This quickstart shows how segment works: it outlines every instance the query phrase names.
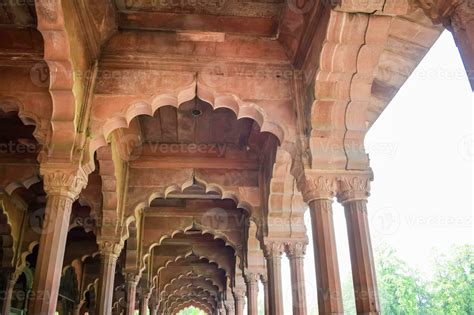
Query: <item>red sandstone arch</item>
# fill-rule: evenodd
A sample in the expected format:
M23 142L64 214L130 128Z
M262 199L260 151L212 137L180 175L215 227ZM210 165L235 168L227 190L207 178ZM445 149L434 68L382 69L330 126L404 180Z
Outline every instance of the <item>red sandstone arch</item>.
M173 285L174 282L184 279L189 279L193 280L195 279L209 283L216 287L221 291L223 292L225 288L223 285L215 281L215 279L202 276L203 275L195 274L191 271L190 272L184 273L181 274L173 278L167 283L162 288L161 292L165 292L169 286Z
M211 227L207 227L197 222L194 222L189 225L183 228L174 229L171 233L165 234L166 232L160 237L158 242L155 242L149 245L148 246L146 252L143 259L147 258L151 253L154 247L159 246L166 239L171 239L177 234L185 234L187 231L196 229L201 232L201 235L208 234L212 235L215 239L219 239L224 241L225 245L230 247L234 250L236 257L240 252L242 248L236 244L240 244L235 241L230 239L226 235Z
M51 134L51 128L49 125L48 118L40 116L42 114L44 115L44 113L38 114L40 113L31 111L31 108L38 108L42 109L41 106L25 106L25 103L18 98L13 96L1 95L0 93L0 110L6 113L13 112L18 112L18 116L24 125L34 125L35 129L33 135L40 144L45 145L49 142L49 138Z
M89 170L93 170L92 158L95 151L102 147L107 145L107 140L114 131L123 128L129 128L131 121L135 118L141 115L153 116L157 109L166 106L172 106L177 108L183 103L197 97L210 104L214 110L220 108L226 108L235 113L237 119L244 118L249 118L255 121L260 127L260 132L268 132L274 135L278 139L281 144L294 138L295 132L290 132L289 127L281 124L270 119L268 114L256 102L247 102L240 99L237 95L230 93L220 93L193 79L192 82L184 83L180 86L169 87L168 91L161 91L161 93L144 99L139 96L134 96L128 97L126 101L120 100L116 100L116 106L119 110L109 114L107 110L96 115L96 122L93 126L93 137L89 142L88 149L88 156ZM100 104L105 101L97 97Z
M169 264L176 262L180 260L184 260L190 256L196 256L201 260L206 260L211 264L213 263L217 265L219 269L224 270L227 278L231 278L233 275L232 270L229 269L230 266L225 266L220 260L218 255L213 259L209 255L205 253L201 255L194 249L190 251L183 255L178 255L172 259L167 260L164 264L157 268L156 273L158 274L163 270L167 268Z
M212 309L207 305L200 301L186 301L182 303L177 305L176 306L175 308L171 310L172 314L177 314L181 311L187 308L192 307L199 309L203 311L207 314L212 314Z

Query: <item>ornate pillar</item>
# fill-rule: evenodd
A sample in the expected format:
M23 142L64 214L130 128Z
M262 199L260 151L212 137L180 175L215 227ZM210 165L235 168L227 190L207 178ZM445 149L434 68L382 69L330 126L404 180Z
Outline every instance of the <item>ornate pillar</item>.
M37 315L49 315L55 313L57 302L66 242L69 226L72 205L87 182L87 177L82 170L60 169L42 169L44 189L47 194L47 199L45 213L41 233L39 249L31 298L30 309L29 313Z
M127 300L126 315L134 315L135 313L136 299L136 290L139 279L137 275L133 274L127 274L126 278Z
M304 190L303 197L308 204L310 209L314 251L315 267L316 277L319 315L337 314L343 314L342 293L338 266L332 208L332 203L337 187L337 183L335 177L315 176L311 177L307 175L306 186Z
M377 291L376 277L370 236L366 205L369 194L370 186L371 174L366 175L343 177L341 181L341 191L338 196L338 200L341 202L345 209L347 227L351 260L353 282L357 314L380 314L380 310Z
M245 302L245 289L243 288L235 288L234 292L235 306L235 314L238 315L243 315L243 313Z
M4 292L2 292L3 297L3 301L1 301L2 305L1 306L1 310L0 314L10 314L10 310L12 298L13 290L17 280L17 275L16 273L12 273L8 275L6 275Z
M264 291L264 313L265 315L269 315L270 313L270 305L269 307L270 302L269 295L268 276L264 275L262 275L261 279Z
M258 282L260 275L258 274L249 272L245 276L246 283L247 287L248 312L248 315L257 315L258 313Z
M305 291L304 264L305 251L306 247L306 243L300 242L296 242L287 244L286 251L290 264L291 279L292 291L292 301L293 315L307 315L307 309Z
M140 310L139 314L142 315L147 315L148 313L149 304L150 296L151 296L150 293L144 293L141 298L140 305Z
M267 262L268 281L269 289L269 315L283 315L283 299L282 292L281 269L281 256L284 248L283 244L279 242L269 241L265 246L265 255Z
M98 292L98 315L107 315L112 313L115 273L117 260L123 247L119 240L109 239L99 239L98 242L100 254L100 263L101 261Z

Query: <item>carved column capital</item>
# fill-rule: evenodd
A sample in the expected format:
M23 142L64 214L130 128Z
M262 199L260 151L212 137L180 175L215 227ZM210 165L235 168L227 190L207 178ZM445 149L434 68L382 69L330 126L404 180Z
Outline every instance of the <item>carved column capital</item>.
M304 258L304 257L306 253L306 249L307 243L300 241L296 241L298 242L290 242L286 244L286 252L289 258Z
M78 198L79 194L87 184L87 175L81 168L77 169L71 168L55 168L51 166L41 166L41 173L43 177L44 191L50 196L63 196L75 200Z
M226 302L225 300L224 306L225 304L225 309L226 309L228 313L233 313L235 310L235 302L227 300Z
M284 245L282 242L274 241L268 241L268 242L264 247L264 253L266 258L280 258L284 250Z
M246 289L243 287L236 287L235 289L234 287L233 293L235 301L243 301L245 298L246 293Z
M105 256L110 257L117 259L121 252L123 248L123 243L119 241L121 240L111 239L101 239L97 240L98 245L100 254Z
M137 284L141 278L139 274L134 272L130 272L125 274L124 274L127 285L132 284L137 285Z
M261 281L264 286L268 284L268 276L266 274L262 274L260 278Z
M367 173L353 174L349 174L340 176L339 181L339 191L337 196L339 201L343 204L350 201L357 200L366 200L370 194L370 183L373 178L372 172Z
M260 278L261 277L259 273L250 272L246 272L244 277L247 284L259 283L258 282L258 281Z
M308 203L314 200L323 199L327 199L332 201L333 197L336 195L337 189L337 179L335 175L331 174L322 174L308 169L305 173L305 178L302 186L302 193L304 201Z

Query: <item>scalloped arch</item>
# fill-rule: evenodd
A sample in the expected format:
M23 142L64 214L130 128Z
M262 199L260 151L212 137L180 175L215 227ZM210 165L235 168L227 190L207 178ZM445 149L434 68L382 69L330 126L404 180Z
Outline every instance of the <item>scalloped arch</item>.
M166 239L172 239L175 235L180 233L183 234L192 229L198 229L201 233L201 235L208 234L213 236L214 240L219 239L224 241L225 245L230 247L234 250L234 254L237 258L239 249L235 243L234 245L224 233L220 233L215 230L211 228L204 227L203 225L194 222L186 228L182 229L178 229L173 231L170 235L166 234L162 236L158 242L153 243L149 246L148 251L143 258L144 262L150 256L153 249L154 248L161 245L162 242Z
M161 271L167 268L168 268L169 264L173 263L174 262L178 262L179 260L183 260L193 255L197 256L199 260L206 260L210 263L208 264L213 264L217 265L217 268L223 270L225 273L226 277L230 277L231 276L230 272L232 272L230 270L226 270L218 261L211 259L209 259L209 257L205 255L197 255L199 254L194 251L196 250L190 250L190 251L183 255L178 255L173 259L169 259L163 264L165 265L160 266L157 271L157 275Z
M248 214L252 213L253 208L251 204L243 199L244 199L239 193L230 190L226 190L223 186L216 183L210 183L196 175L195 180L196 182L204 187L206 193L213 192L218 193L221 197L221 199L228 199L232 200L236 203L236 207L245 210ZM177 183L172 184L165 187L160 191L156 191L149 194L145 201L138 203L134 208L134 212L144 208L149 207L154 199L161 198L166 199L169 194L179 192L183 192L187 188L194 184L192 179L190 179L181 184Z
M165 292L167 288L168 287L172 285L175 282L179 280L187 277L191 277L197 279L202 279L205 281L210 282L210 283L218 288L223 290L225 288L223 287L221 288L215 281L214 283L214 279L202 276L203 275L197 275L195 274L191 271L188 272L183 274L181 274L179 275L174 278L171 279L168 283L163 286L163 288L162 292Z
M0 109L7 113L10 112L18 112L18 116L24 125L34 125L35 129L33 135L37 141L41 144L46 145L51 131L47 121L40 118L34 113L25 109L27 108L22 101L15 97L3 95L0 95Z
M172 314L178 314L183 310L190 307L193 307L202 311L208 315L213 313L212 312L208 305L206 305L199 301L188 301L184 302L181 302L183 303L177 305L174 309L170 310L172 311Z
M245 118L249 118L257 122L260 127L260 132L267 132L273 134L279 141L281 145L290 133L287 127L279 124L278 122L270 120L269 116L258 104L241 100L237 95L230 93L218 93L201 83L194 81L193 83L180 89L176 95L173 93L164 93L154 97L151 101L142 99L134 101L120 113L106 120L100 128L99 133L90 140L88 146L89 156L87 169L91 172L95 167L93 163L93 156L95 151L102 147L107 145L107 140L113 131L122 128L129 128L131 121L136 117L143 115L152 116L160 107L171 106L178 108L183 103L197 97L211 105L213 109L224 108L230 109L236 115L237 119ZM196 83L197 85L197 95L196 92Z

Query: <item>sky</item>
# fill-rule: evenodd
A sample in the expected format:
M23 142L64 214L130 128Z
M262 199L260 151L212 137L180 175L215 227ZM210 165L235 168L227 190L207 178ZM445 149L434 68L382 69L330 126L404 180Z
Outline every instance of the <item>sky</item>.
M374 174L368 208L373 248L386 244L394 248L400 258L429 278L432 271L434 252L446 252L454 245L473 244L473 190L472 175L473 153L473 95L458 51L451 34L445 31L440 37L366 135L365 144ZM350 277L350 260L343 207L336 202L333 206L340 274L342 283ZM308 310L316 308L316 285L309 216L308 211L306 219L310 241L305 259L306 287ZM282 273L285 314L291 314L291 286L288 261L285 257L282 262ZM263 299L262 287L258 297Z

